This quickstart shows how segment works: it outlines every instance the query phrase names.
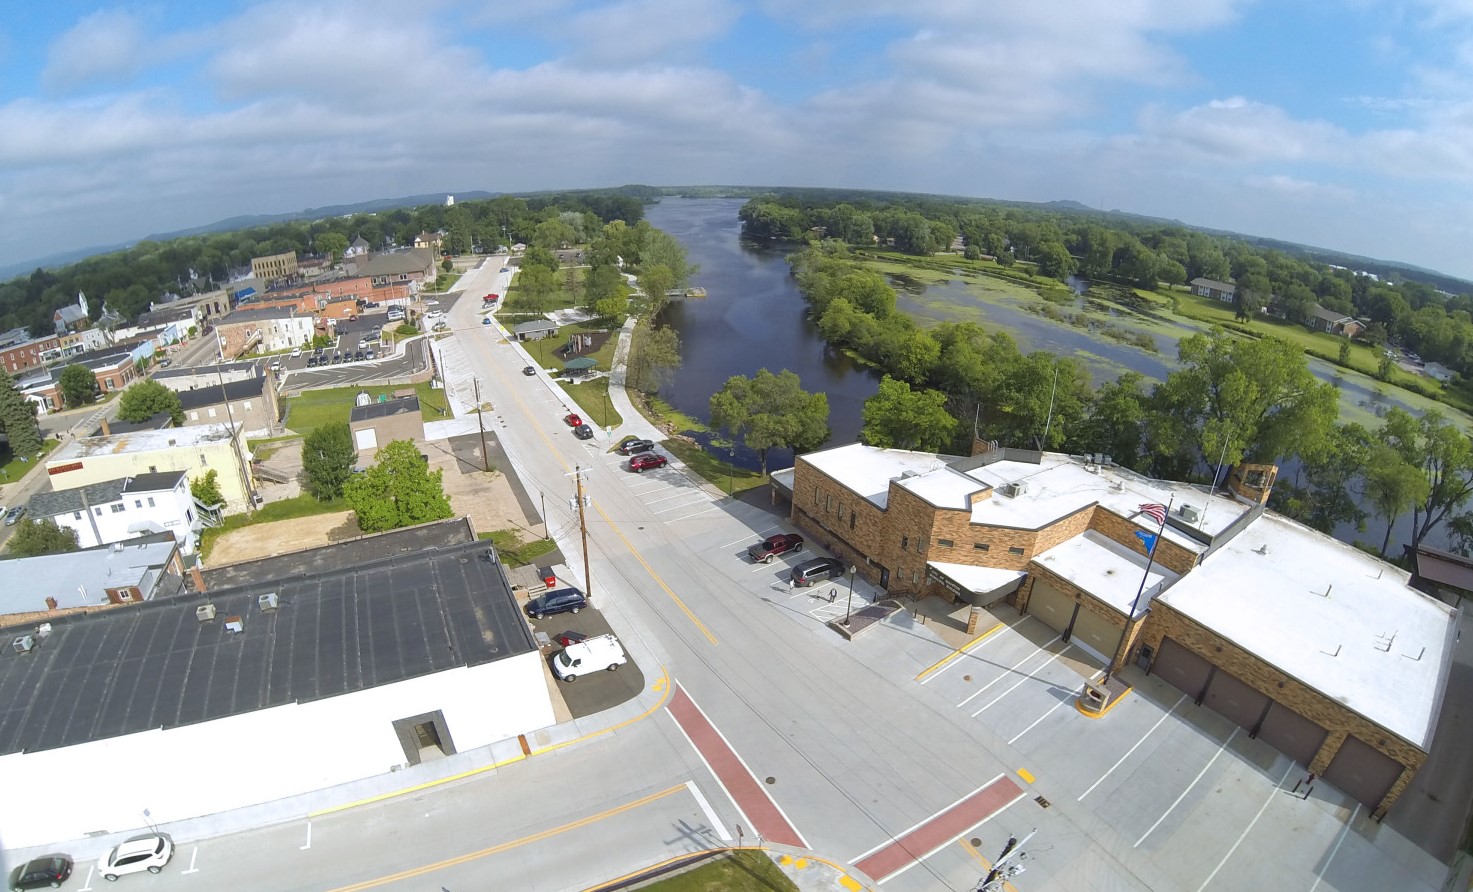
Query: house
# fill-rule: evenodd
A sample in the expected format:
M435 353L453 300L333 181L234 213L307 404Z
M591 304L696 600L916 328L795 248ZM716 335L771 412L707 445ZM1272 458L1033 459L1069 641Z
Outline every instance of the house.
M47 360L42 357L59 355L60 339L54 335L12 343L0 349L0 366L9 374L13 376L28 369L40 367Z
M305 279L315 279L328 274L332 269L333 263L330 257L302 259L298 264L298 271Z
M228 511L243 511L255 490L246 451L244 429L231 430L229 424L203 424L188 427L79 438L63 445L48 457L46 467L53 489L68 489L121 477L176 471L186 472L192 482L214 471Z
M376 402L361 402L367 394L360 394L360 404L351 409L349 425L362 463L371 461L372 455L381 446L397 440L421 441L424 437L424 426L419 399L413 395Z
M227 423L244 432L246 437L269 436L276 432L276 426L280 418L278 395L271 376L261 374L253 378L203 386L177 392L184 415L184 426L218 423Z
M521 341L539 340L556 334L558 327L555 323L547 320L531 320L516 325L513 330L513 335Z
M179 392L257 378L265 374L260 361L239 361L229 363L215 364L186 368L159 369L153 373L153 379L171 390Z
M1433 379L1441 383L1445 383L1451 380L1455 373L1443 365L1434 361L1428 361L1423 364L1422 371L1424 375Z
M420 249L426 249L437 252L440 248L442 243L442 237L437 233L432 233L427 231L423 231L414 238L413 248Z
M1364 326L1354 318L1338 311L1327 309L1316 302L1305 324L1312 330L1353 338L1363 330Z
M542 657L493 548L474 542L402 553L390 546L344 567L323 557L310 571L146 601L135 607L56 617L30 653L0 660L0 688L12 693L6 705L17 716L61 702L45 722L10 721L0 726L0 786L28 807L0 814L0 831L9 849L87 837L89 830L137 826L144 801L154 822L167 823L226 812L389 773L391 768L511 741L555 723ZM58 776L66 778L66 789L87 791L87 808L55 793ZM7 629L8 638L37 634L36 625ZM126 754L127 771L119 771L118 754Z
M1230 284L1205 278L1199 277L1194 279L1189 283L1192 293L1227 303L1232 303L1235 299L1236 285Z
M71 489L43 491L32 496L28 502L28 517L33 520L52 519L59 525L77 531L79 545L84 548L129 541L146 534L167 533L176 538L181 555L195 554L203 522L201 509L191 495L186 474L182 470L116 478Z
M434 255L429 249L415 249L375 255L358 270L358 274L369 278L374 288L393 285L413 286L433 282L436 277Z
M311 315L299 314L292 308L243 309L237 310L217 324L215 332L219 340L222 356L236 358L251 352L277 352L309 345L314 334L314 320Z
M358 257L370 253L372 249L369 243L359 233L344 252L344 257Z
M274 281L295 276L298 270L298 264L295 251L277 254L251 258L251 276L268 284Z
M53 323L56 333L60 335L90 327L88 303L84 293L79 292L76 303L61 307L53 312Z
M223 288L166 302L151 302L150 312L167 309L176 310L190 309L193 324L201 327L229 314L232 307L232 296Z
M178 594L182 589L184 570L179 546L172 533L149 533L121 541L65 553L0 560L0 614L7 625L51 620L72 614L91 612L100 608L141 604L157 598ZM43 634L34 635L33 646L41 650L48 644Z
M979 605L1007 602L1055 630L1064 642L1113 673L1134 665L1171 683L1197 704L1205 704L1383 816L1427 757L1440 714L1458 628L1457 611L1411 587L1407 572L1265 509L1278 469L1267 465L1238 465L1221 491L1147 478L1092 458L1005 448L977 441L971 456L959 457L850 445L799 456L791 472L774 474L774 495L789 498L793 525L892 595L938 595Z
M151 356L154 351L151 341L137 344L127 344L106 350L76 355L48 369L38 369L34 374L17 379L17 385L26 397L36 403L42 413L55 412L66 407L60 384L61 373L70 365L81 365L93 373L98 392L111 392L124 389L140 377L138 352Z

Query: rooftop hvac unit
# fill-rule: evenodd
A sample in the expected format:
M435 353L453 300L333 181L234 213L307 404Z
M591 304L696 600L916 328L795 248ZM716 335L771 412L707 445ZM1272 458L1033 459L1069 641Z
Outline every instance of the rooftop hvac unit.
M279 598L276 592L264 594L259 596L258 601L259 608L263 611L275 611L279 606Z
M53 630L52 624L48 622L39 625L36 633L37 637L43 639L49 636Z
M212 604L204 604L196 608L196 617L201 622L208 622L214 619L216 612L216 607Z
M1190 523L1196 523L1200 518L1200 514L1197 508L1191 505L1183 504L1179 509L1179 513L1182 519Z
M34 637L30 635L22 635L13 639L12 644L13 650L18 654L27 654L33 650L36 645L36 641Z
M1017 481L1006 484L1002 488L1002 494L1010 498L1016 498L1028 492L1028 485L1026 481Z

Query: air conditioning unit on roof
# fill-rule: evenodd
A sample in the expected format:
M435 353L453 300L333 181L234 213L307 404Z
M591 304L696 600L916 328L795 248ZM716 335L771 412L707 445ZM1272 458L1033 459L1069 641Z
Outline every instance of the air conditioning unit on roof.
M1004 485L1001 490L1004 495L1010 498L1016 498L1028 492L1028 485L1026 481L1016 481Z
M1196 523L1200 518L1199 510L1193 506L1184 504L1179 507L1179 513L1182 519L1190 523Z
M36 645L36 641L34 637L30 635L22 635L13 639L12 644L13 650L18 654L27 654L33 650Z

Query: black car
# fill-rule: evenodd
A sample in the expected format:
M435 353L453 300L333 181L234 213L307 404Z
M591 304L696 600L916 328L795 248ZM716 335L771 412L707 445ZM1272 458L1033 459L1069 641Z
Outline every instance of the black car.
M529 365L523 368L522 373L526 376L535 376L537 373L537 367Z
M354 355L354 361L364 361L366 357L364 350L357 350Z
M72 874L73 864L69 857L62 855L47 855L32 860L13 871L10 877L9 888L13 890L27 890L58 887Z
M317 363L317 358L314 356L309 356L304 367L311 368L316 367Z
M591 439L594 435L592 427L586 424L580 424L573 429L573 432L576 437L583 440Z
M618 451L624 455L630 455L650 451L654 449L654 442L643 439L633 439L624 442L618 447Z
M837 558L815 558L796 565L792 570L790 576L791 582L797 586L807 586L823 581L841 577L845 572L845 563Z
M583 592L574 588L567 588L549 591L530 600L524 608L528 616L539 620L546 616L565 612L576 613L587 605L587 599Z

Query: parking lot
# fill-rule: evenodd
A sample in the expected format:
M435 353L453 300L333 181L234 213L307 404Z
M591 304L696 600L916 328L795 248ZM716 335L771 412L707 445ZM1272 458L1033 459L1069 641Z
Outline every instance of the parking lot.
M630 661L613 672L597 671L582 675L572 682L557 682L558 690L574 719L587 717L632 699L640 694L645 684L643 672L626 649ZM611 628L598 609L589 606L575 614L566 613L549 616L542 620L528 619L534 631L546 633L555 643L562 632L571 632L587 637L612 633ZM545 656L549 659L561 649L556 647Z

